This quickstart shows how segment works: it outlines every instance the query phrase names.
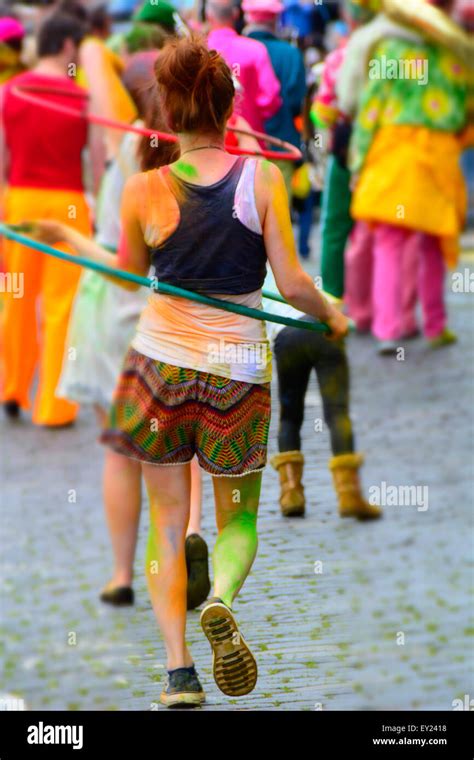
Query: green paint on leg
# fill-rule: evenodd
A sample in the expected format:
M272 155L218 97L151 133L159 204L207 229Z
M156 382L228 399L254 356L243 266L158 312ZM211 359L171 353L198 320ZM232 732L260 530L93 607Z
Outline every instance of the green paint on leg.
M225 604L231 606L233 600L245 579L253 562L257 548L256 514L241 512L231 520L220 534L216 542L213 554L213 563L216 582L216 594L221 597Z
M216 542L213 554L213 560L215 583L215 594L223 600L226 605L231 606L234 599L244 582L249 572L255 557L258 543L257 530L257 514L261 483L261 473L242 478L238 484L239 488L240 502L235 504L235 509L226 511L226 525L220 532Z
M158 570L158 552L156 540L156 530L153 524L151 522L150 524L147 541L145 569L146 573L151 573L156 574Z

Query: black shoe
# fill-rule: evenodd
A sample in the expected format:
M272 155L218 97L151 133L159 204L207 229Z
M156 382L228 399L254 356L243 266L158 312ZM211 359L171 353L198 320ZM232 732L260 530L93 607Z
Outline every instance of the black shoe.
M105 588L100 595L101 601L116 606L129 606L134 604L134 592L132 588L124 585L123 587Z
M240 632L236 621L230 608L219 598L212 598L205 606L200 617L201 625L213 651L213 671L216 684L223 693L229 696L242 696L251 692L255 687L257 680L257 664L253 655Z
M193 665L191 668L180 668L169 671L163 691L160 696L160 702L168 707L183 708L190 708L200 706L205 700L205 694Z
M5 414L10 420L18 419L20 415L20 407L17 401L12 400L4 402L4 408Z
M208 564L208 550L207 545L203 538L198 534L192 534L186 538L185 545L185 554L188 580L187 583L187 609L190 610L194 609L203 603L207 598L210 591L210 582Z

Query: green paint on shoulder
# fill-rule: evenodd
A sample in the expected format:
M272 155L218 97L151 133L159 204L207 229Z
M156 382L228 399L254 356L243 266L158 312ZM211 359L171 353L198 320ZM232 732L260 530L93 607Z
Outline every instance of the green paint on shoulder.
M199 173L195 166L192 165L181 160L178 160L175 165L178 172L189 178L193 178L197 177Z

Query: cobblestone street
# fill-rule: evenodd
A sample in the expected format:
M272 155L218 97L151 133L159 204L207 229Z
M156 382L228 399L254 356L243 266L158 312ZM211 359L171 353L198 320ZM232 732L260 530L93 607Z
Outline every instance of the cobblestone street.
M199 626L199 611L189 612L189 643L208 698L203 710L334 710L415 709L452 710L453 700L474 694L472 597L473 475L473 293L453 293L451 275L446 281L452 328L458 333L460 343L438 352L427 349L422 338L406 344L405 360L377 357L371 337L353 335L348 341L352 375L352 412L358 449L367 455L362 475L366 493L374 486L425 486L430 501L423 506L384 506L384 520L371 524L339 519L327 463L330 455L327 429L315 433L315 421L323 416L315 378L308 392L303 444L306 460L305 483L308 502L306 519L283 520L279 512L277 475L269 466L265 472L259 521L260 545L254 568L234 606L241 628L258 659L259 679L254 693L240 699L227 699L213 683L210 650ZM111 558L102 509L100 484L102 457L92 411L84 410L75 428L54 432L32 427L27 418L16 424L0 420L3 456L0 535L2 574L0 627L3 667L1 692L23 698L28 709L150 710L163 709L158 703L164 671L164 649L153 618L142 569L149 516L144 508L136 564L136 607L113 611L100 603L97 593L109 577ZM210 479L204 476L204 534L211 548L215 537ZM474 267L473 245L468 244L459 263L458 272ZM276 452L277 406L275 392L269 453Z

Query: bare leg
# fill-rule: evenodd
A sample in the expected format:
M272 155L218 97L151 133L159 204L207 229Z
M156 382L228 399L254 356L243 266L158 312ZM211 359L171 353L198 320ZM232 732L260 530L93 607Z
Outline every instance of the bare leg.
M191 462L191 492L190 515L189 522L186 533L186 537L193 534L201 534L201 517L202 495L202 474L196 457L195 456Z
M192 665L192 658L185 644L186 614L186 597L187 577L184 546L187 525L189 520L191 484L190 465L186 464L166 467L144 464L142 467L150 503L150 535L148 543L146 570L149 591L156 618L164 639L167 653L167 669L171 670Z
M112 580L107 586L112 587L131 586L133 578L133 569L141 507L141 467L140 463L106 448L103 476L103 495L107 520L114 558L114 568Z
M242 586L250 570L256 555L258 542L256 525L262 473L258 472L240 478L224 477L213 478L218 535L213 554L214 577L215 581L214 595L221 598L227 606L231 606L233 600Z
M103 472L103 494L106 516L114 557L114 565L113 576L106 588L110 589L132 585L133 575L133 569L141 507L141 464L106 448ZM105 428L108 418L108 412L98 404L94 408L99 426Z

